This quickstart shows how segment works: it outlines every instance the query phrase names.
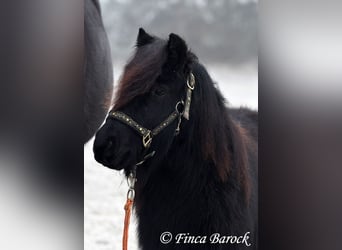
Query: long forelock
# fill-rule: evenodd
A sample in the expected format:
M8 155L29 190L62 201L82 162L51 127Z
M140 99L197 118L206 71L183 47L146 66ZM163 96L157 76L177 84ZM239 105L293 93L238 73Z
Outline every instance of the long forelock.
M130 61L126 65L124 69L123 73L119 81L116 97L114 103L114 110L117 110L128 104L130 102L135 98L139 96L143 95L149 91L156 81L156 80L162 71L162 67L166 61L167 57L166 46L166 41L161 39L156 38L152 43L145 45L141 47L137 47L135 53Z

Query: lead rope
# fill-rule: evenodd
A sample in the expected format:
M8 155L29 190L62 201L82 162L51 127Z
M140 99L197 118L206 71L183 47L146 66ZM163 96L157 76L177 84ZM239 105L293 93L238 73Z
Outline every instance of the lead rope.
M136 164L134 168L131 172L127 180L129 188L127 194L127 199L126 203L124 207L125 213L124 225L123 236L123 250L127 250L128 242L128 235L130 220L132 211L132 207L134 202L135 194L135 184L137 180L136 177L136 169L137 165Z
M155 152L155 151L150 152L152 153L146 154L146 153L148 149L148 146L144 151L145 156L144 157L141 161L135 164L129 175L127 179L128 186L129 188L127 194L127 198L126 203L124 207L125 213L124 223L123 236L123 244L122 246L123 250L127 250L128 248L128 239L130 220L132 212L132 208L134 203L135 195L135 185L137 181L136 172L136 170L138 166L143 164L146 160L154 156Z
M128 233L130 221L132 206L134 201L129 199L128 198L124 208L125 210L124 230L123 237L123 250L127 250L128 240Z

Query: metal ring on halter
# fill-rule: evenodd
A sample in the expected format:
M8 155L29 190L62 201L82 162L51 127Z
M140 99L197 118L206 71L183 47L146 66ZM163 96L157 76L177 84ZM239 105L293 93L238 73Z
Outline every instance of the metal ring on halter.
M195 79L193 74L191 72L187 80L187 85L190 90L194 90L195 84Z
M184 101L182 100L178 102L177 103L175 107L176 112L180 115L182 115L184 112L184 107L185 109L184 105ZM180 112L179 108L179 105L182 105L182 109Z

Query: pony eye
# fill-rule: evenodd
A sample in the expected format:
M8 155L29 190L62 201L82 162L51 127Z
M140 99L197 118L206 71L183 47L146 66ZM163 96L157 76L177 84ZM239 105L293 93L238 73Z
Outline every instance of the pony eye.
M153 91L153 94L159 96L164 96L166 94L167 90L166 88L162 86L160 86L156 87Z

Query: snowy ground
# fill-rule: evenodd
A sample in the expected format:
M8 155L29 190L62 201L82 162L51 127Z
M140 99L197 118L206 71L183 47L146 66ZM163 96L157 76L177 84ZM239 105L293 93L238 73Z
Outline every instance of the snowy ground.
M84 214L85 226L85 250L116 250L121 248L124 213L123 207L126 199L127 185L122 174L112 170L103 167L94 160L92 150L93 141L90 141L85 147L84 153L85 175L84 179L85 201ZM258 105L258 77L254 67L247 66L242 68L231 69L226 66L217 65L208 67L209 72L214 80L219 83L220 88L232 107L242 105L257 109ZM135 230L136 230L136 219L133 217L131 221L129 240L129 250L137 250L138 248ZM115 78L118 78L120 71L115 71ZM114 69L121 69L121 65L116 65Z

